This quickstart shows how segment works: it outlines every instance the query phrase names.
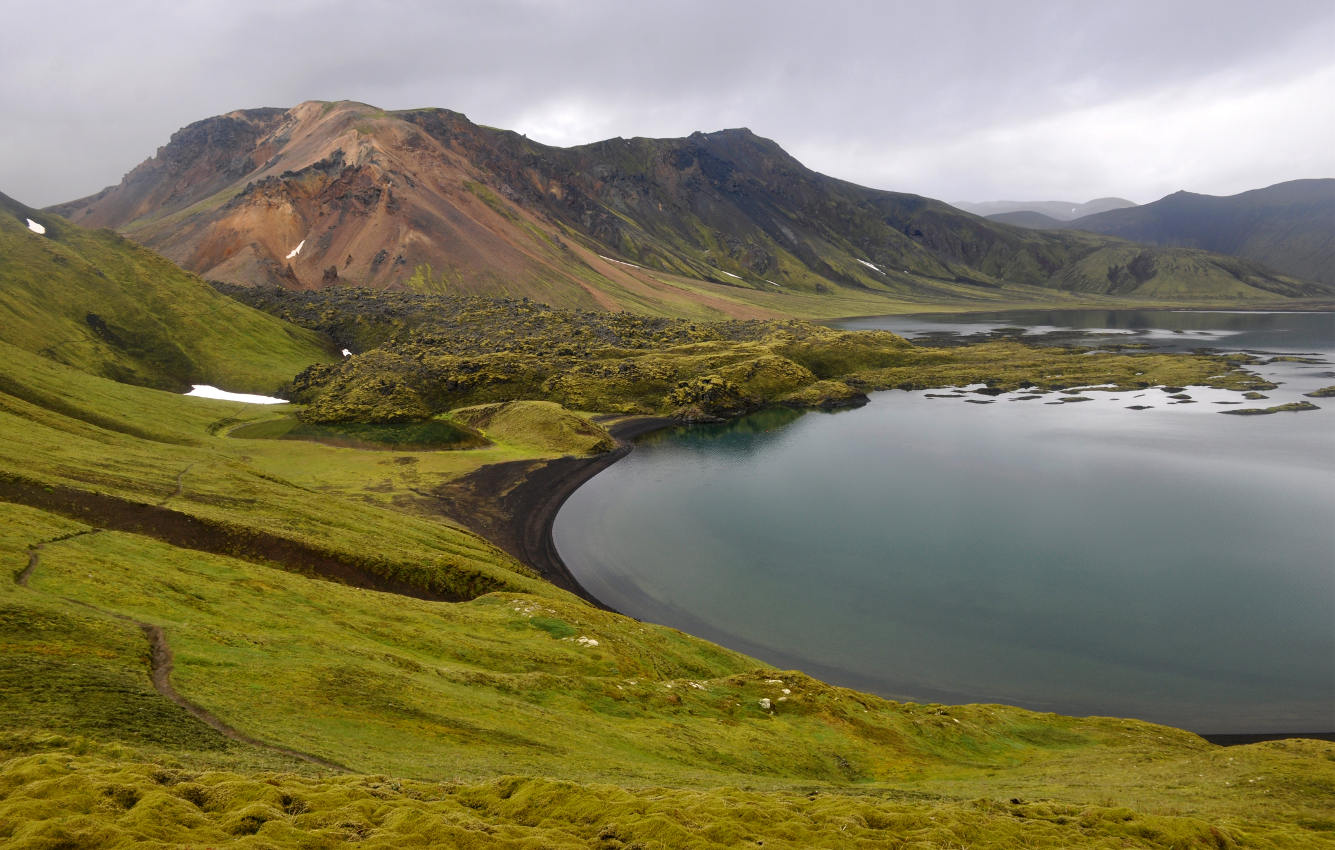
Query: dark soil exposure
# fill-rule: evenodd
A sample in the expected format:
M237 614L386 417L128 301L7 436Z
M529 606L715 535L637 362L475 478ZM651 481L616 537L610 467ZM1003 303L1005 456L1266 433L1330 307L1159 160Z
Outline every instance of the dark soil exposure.
M661 417L632 417L606 426L619 445L616 450L591 457L569 456L550 461L516 461L485 466L430 493L436 510L495 544L552 583L579 596L604 609L608 609L579 584L560 557L552 540L552 528L556 515L568 497L582 484L630 452L634 438L680 423Z
M13 475L2 475L0 479L0 500L23 504L75 519L110 530L141 534L182 548L239 558L281 567L356 587L437 601L464 601L461 597L441 594L402 580L376 574L369 567L335 553L321 550L298 541L261 531L202 519L157 505L138 503L109 495L60 486L47 486ZM25 581L36 561L31 562L15 579Z

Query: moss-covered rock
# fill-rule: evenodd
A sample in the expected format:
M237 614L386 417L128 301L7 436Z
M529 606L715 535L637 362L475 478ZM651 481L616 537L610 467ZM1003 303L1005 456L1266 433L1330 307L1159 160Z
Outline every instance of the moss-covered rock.
M613 437L600 425L553 402L534 400L520 400L456 409L449 414L451 419L481 431L491 439L548 452L560 452L572 454L594 454L612 450L617 446Z

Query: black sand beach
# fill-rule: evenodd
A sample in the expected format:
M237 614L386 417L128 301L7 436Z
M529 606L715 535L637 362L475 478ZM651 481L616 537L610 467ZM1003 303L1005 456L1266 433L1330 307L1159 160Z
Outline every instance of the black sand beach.
M614 451L588 457L568 456L546 461L517 461L488 465L432 491L438 511L496 545L552 583L574 593L603 609L611 610L580 585L559 556L552 537L552 525L562 505L578 487L631 451L634 438L680 423L664 417L639 416L620 419L606 426L619 445Z

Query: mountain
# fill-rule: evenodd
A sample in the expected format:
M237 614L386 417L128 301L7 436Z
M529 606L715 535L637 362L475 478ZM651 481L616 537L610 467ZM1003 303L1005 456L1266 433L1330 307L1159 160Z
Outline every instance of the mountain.
M1135 203L1124 198L1112 197L1104 197L1081 203L1062 201L1022 201L952 202L951 205L965 211L995 220L1001 215L1022 212L1035 212L1059 221L1066 221L1115 209L1135 207Z
M757 315L756 311L848 314L838 299L860 298L869 303L989 304L1109 295L1155 300L1255 298L1327 294L1328 288L1277 276L1257 265L1198 252L1149 248L1083 233L1040 233L993 223L927 198L866 188L812 172L771 141L740 128L674 139L616 139L565 149L541 145L519 134L478 125L442 108L387 112L363 104L308 102L289 110L245 110L191 124L116 186L52 209L82 225L112 227L208 278L250 285L269 283L302 290L351 283L380 287L528 297L559 306L684 314Z
M311 362L332 359L332 352L322 338L223 296L199 278L146 249L108 231L87 231L51 213L32 209L0 193L0 337L6 342L84 371L136 384L180 391L193 383L215 384L235 391L268 392Z
M1309 179L1291 181L1230 196L1211 196L1180 191L1149 204L1082 217L1068 223L1067 227L1158 245L1196 248L1249 259L1288 275L1335 285L1335 179Z
M1068 229L1068 222L1031 210L1018 210L1009 212L993 214L986 216L989 220L998 223L1034 229L1051 229L1055 230Z

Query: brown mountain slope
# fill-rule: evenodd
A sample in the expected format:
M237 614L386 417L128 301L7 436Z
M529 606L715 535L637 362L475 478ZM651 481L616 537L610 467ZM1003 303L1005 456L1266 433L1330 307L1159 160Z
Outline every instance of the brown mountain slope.
M570 149L546 147L518 134L475 125L458 113L434 109L389 113L361 104L308 102L289 110L252 110L211 118L187 127L116 187L54 209L82 225L114 227L206 277L246 284L278 283L291 288L316 288L338 283L530 297L556 305L652 312L756 314L759 301L784 294L812 297L881 296L903 302L979 303L1050 298L1061 293L1203 300L1326 294L1328 288L1279 277L1250 262L1181 249L1151 248L1087 233L1041 233L995 224L926 198L868 189L811 172L775 144L741 129L674 139L615 139Z

